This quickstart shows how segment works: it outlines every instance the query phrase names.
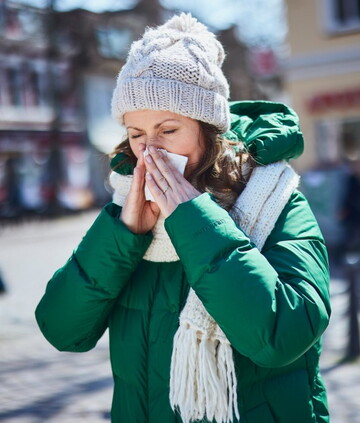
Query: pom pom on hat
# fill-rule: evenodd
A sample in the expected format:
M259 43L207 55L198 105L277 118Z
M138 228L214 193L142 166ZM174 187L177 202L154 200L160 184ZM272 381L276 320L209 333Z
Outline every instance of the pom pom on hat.
M113 117L123 124L123 117L126 112L144 109L159 110L167 110L191 118L212 124L222 132L226 132L230 124L230 114L227 100L229 96L229 85L221 69L225 54L222 46L213 33L209 32L205 26L189 14L183 13L172 18L161 26L147 29L141 39L133 43L130 49L127 61L119 74L112 101L112 111Z
M207 28L201 23L194 18L193 18L191 14L182 13L173 17L164 24L163 27L172 29L177 30L181 32L188 32L195 33L208 32Z
M205 42L208 41L209 43L207 51L209 60L214 56L214 62L219 66L221 66L225 58L224 50L222 46L216 39L215 34L209 32L205 25L196 20L190 13L187 14L183 13L180 15L175 16L166 23L165 22L164 27L180 32L184 33L184 37L188 37L190 39L192 35L196 41L196 36L200 36L204 35L209 38L208 40L202 39L202 43L205 48Z

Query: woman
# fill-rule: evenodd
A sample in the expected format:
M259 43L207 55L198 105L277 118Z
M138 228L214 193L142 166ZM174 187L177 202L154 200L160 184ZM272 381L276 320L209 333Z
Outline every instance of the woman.
M296 115L284 105L267 102L241 102L228 104L228 84L221 70L225 52L214 35L189 15L183 14L154 29L148 29L142 39L132 45L127 61L119 75L112 103L113 114L126 129L127 137L116 149L110 180L115 189L113 202L105 207L68 262L52 278L36 312L38 323L46 338L61 351L86 351L93 348L105 329L109 328L111 360L115 386L112 409L112 422L187 422L192 421L258 423L328 422L326 394L318 368L322 334L329 321L328 267L326 250L321 234L305 199L297 190L298 178L286 161L302 153L303 143ZM173 160L174 154L187 160L184 176ZM149 190L153 201L146 200L145 189Z

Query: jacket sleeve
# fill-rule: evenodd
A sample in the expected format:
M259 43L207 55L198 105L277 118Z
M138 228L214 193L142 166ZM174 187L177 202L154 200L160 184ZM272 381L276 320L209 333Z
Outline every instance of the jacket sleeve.
M93 348L107 327L108 316L118 296L150 244L153 234L138 235L131 232L119 221L120 207L110 203L102 211L66 264L56 272L48 284L44 295L36 309L36 317L39 327L49 342L59 350L81 352Z
M320 231L306 200L300 193L296 192L285 207L261 252L252 244L244 232L237 227L227 212L218 206L208 194L203 194L195 199L180 205L166 221L166 228L182 262L189 282L209 313L224 331L232 345L238 352L248 357L259 366L268 367L278 367L283 366L297 359L315 343L328 325L330 313L328 287L329 277L327 255Z

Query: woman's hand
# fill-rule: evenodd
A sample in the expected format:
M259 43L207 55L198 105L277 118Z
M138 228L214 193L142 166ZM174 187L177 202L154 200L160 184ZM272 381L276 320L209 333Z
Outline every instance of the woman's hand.
M139 148L139 154L137 163L133 173L133 179L128 196L127 197L120 216L120 220L134 233L143 234L147 232L153 228L160 214L160 208L155 202L146 201L144 191L146 167L145 169L144 158L145 145L140 143Z
M146 182L155 200L163 215L167 217L174 211L179 204L190 200L200 195L200 192L195 189L181 174L178 170L172 167L170 162L165 153L163 153L155 148L154 146L149 146L149 153L145 158L146 172Z

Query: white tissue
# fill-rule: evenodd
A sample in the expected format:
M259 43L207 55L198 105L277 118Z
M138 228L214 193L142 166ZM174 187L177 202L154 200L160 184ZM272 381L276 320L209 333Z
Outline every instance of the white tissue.
M169 152L164 149L160 149L160 151L166 154L172 166L178 170L183 176L185 169L188 159L188 157L181 155ZM146 200L151 201L155 201L149 189L145 183L145 196ZM149 154L148 147L144 152L144 156L146 156Z

